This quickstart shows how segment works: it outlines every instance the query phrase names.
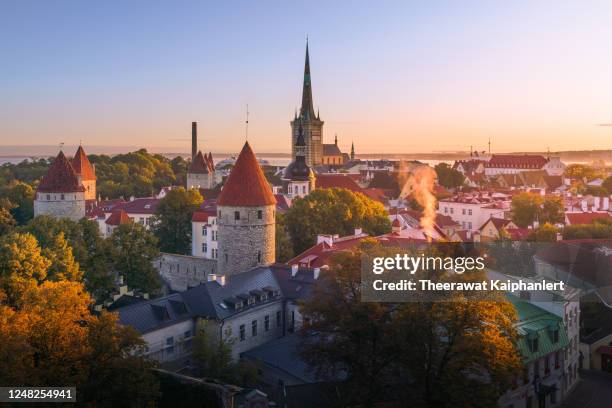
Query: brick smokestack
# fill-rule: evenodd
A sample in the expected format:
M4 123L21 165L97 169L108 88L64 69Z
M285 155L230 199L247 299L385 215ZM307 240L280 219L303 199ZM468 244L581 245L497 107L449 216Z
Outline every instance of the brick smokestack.
M192 160L194 159L197 153L197 122L192 122Z

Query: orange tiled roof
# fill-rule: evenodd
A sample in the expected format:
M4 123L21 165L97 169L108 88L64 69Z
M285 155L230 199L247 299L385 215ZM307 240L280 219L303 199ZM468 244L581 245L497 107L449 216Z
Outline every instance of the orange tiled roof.
M248 142L246 142L224 186L218 199L218 205L227 206L263 206L276 204L276 200L260 166Z
M44 193L58 192L62 193L69 192L83 192L86 190L80 182L71 164L67 159L61 150L53 162L46 174L42 179L38 187L37 192L46 192Z
M86 155L82 146L79 146L75 155L71 162L72 165L76 174L81 176L82 180L86 181L91 180L96 180L96 178L94 170Z

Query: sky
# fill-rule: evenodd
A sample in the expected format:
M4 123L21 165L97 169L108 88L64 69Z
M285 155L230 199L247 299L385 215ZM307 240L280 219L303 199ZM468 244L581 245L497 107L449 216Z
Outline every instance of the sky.
M199 123L200 146L214 152L238 152L245 139L246 104L250 111L248 138L256 152L290 152L290 121L300 104L306 36L309 41L314 102L324 123L324 140L332 144L335 133L346 152L353 140L358 153L411 153L485 149L490 137L493 151L612 149L612 1L315 1L65 1L1 0L0 5L0 145L56 145L60 143L105 146L135 146L188 152L192 120Z

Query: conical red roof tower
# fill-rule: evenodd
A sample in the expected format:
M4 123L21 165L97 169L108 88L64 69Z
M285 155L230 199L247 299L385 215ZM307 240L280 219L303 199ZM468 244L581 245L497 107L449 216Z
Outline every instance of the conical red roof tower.
M84 186L80 183L77 175L71 164L67 159L61 150L51 165L46 175L42 179L38 187L37 192L51 193L54 192L64 193L69 192L84 192L85 190Z
M260 166L248 142L246 142L222 190L217 202L218 205L227 206L263 206L276 204L276 200Z
M94 170L86 155L81 145L79 147L71 163L73 168L77 175L80 175L83 181L92 180L96 180L96 178Z
M210 167L207 161L204 157L201 151L198 151L191 164L188 170L189 173L200 174L208 174L210 171Z

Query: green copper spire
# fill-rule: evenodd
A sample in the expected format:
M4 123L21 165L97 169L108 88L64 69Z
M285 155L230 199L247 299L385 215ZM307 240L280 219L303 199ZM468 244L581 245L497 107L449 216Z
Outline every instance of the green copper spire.
M309 60L308 39L307 41L306 48L306 52L304 74L303 90L302 101L302 105L300 111L300 116L304 119L310 120L316 118L313 105L312 88L311 84L310 69Z

